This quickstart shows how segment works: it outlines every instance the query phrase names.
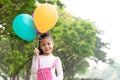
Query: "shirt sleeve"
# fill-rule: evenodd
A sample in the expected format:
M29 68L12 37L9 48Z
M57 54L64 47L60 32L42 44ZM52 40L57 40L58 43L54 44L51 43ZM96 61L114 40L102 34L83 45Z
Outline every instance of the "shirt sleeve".
M33 74L37 74L38 68L38 59L35 59L35 56L33 56L31 68L31 73Z
M58 62L56 64L57 78L57 80L63 80L63 73L62 64L60 58L58 56Z

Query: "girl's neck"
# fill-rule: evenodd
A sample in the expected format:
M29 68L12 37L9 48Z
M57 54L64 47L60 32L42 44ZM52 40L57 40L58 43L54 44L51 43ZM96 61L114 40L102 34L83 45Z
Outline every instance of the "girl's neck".
M53 53L45 54L45 53L42 55L47 56L51 56L52 54Z

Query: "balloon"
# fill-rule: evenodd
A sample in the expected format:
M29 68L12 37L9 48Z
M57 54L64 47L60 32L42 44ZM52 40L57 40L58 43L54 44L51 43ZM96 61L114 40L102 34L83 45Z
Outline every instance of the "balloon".
M35 38L36 34L36 28L35 28L32 16L31 16L27 14L21 14L17 16L16 16L14 20L13 21L12 25L13 29L17 36L24 40L29 41L31 41Z
M34 14L34 23L39 32L43 33L46 32L52 28L56 23L58 18L58 14L57 10L53 5L46 3L40 5L35 9Z

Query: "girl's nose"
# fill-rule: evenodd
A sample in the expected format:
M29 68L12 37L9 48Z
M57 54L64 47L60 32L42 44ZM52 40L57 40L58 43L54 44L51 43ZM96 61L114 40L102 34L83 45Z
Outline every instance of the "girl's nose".
M48 46L49 45L45 45L46 49Z

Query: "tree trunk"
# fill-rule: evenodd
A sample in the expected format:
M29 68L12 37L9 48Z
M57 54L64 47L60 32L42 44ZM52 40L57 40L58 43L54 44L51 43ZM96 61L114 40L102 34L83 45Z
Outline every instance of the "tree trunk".
M14 75L9 79L12 80L19 80L19 75L16 74Z
M30 72L28 70L26 73L26 79L24 80L30 80Z
M19 75L15 76L17 77L17 80L19 80Z

